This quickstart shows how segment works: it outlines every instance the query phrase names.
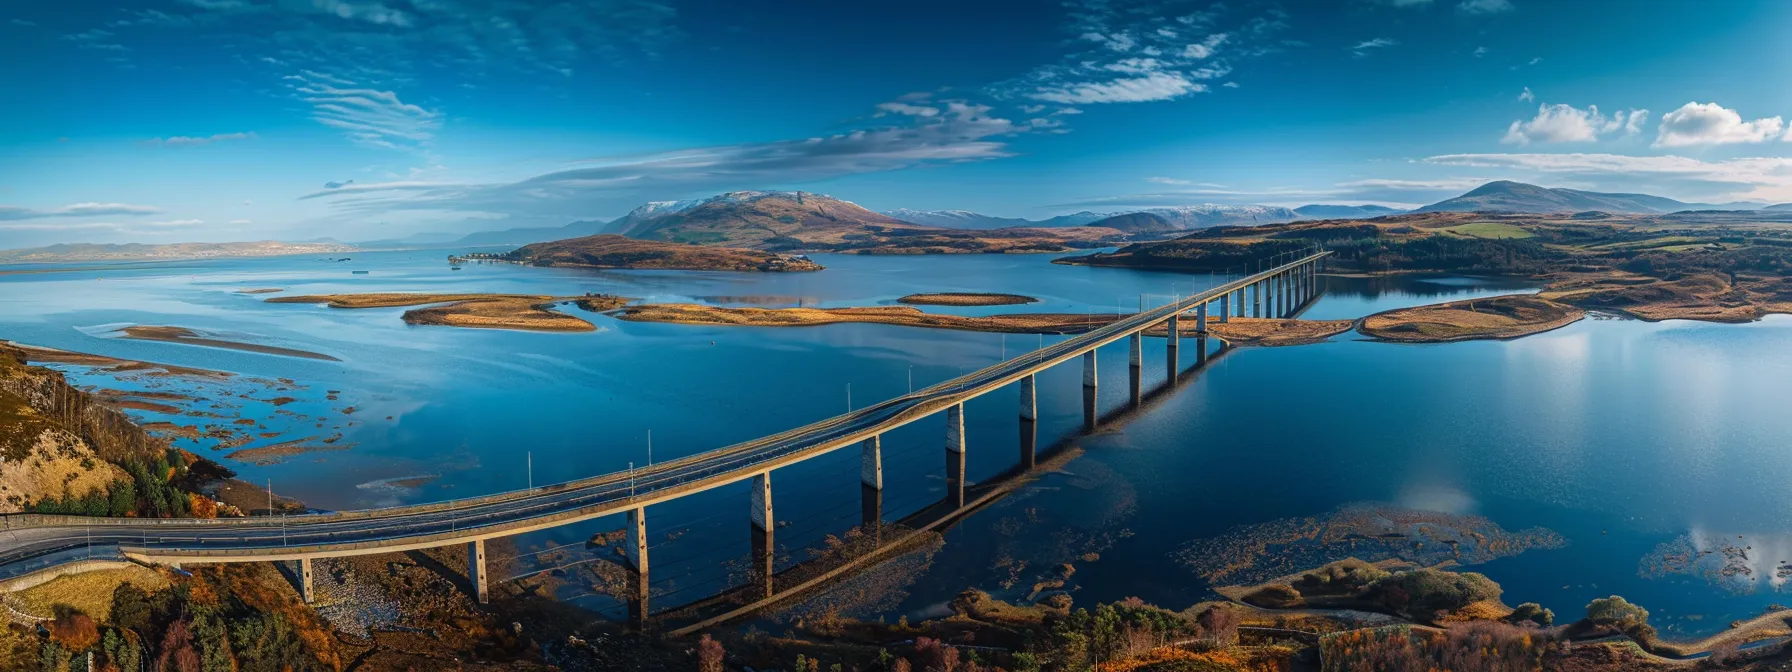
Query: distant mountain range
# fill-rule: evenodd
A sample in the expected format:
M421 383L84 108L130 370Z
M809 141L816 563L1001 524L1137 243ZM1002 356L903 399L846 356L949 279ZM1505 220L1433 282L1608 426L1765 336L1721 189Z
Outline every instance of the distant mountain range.
M1082 226L1110 217L1116 213L1100 213L1085 211L1038 220L997 217L964 210L938 210L932 211L901 208L882 213L899 220L923 225L964 229L991 229L1015 227L1049 227Z
M1647 194L1607 193L1545 187L1510 181L1493 181L1460 196L1419 208L1417 212L1451 211L1456 212L1484 211L1492 212L1547 213L1597 211L1622 214L1662 214L1690 210L1752 210L1762 208L1758 203L1737 203L1719 204L1689 203Z
M88 243L58 244L37 248L0 251L0 262L77 262L274 256L298 254L354 252L358 247L336 242L295 243L274 241L254 242L147 244L134 243L120 244L96 244Z

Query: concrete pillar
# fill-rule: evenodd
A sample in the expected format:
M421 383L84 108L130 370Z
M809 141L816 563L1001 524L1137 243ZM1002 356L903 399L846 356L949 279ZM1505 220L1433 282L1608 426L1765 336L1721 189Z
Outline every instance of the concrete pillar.
M1196 340L1197 345L1196 350L1196 368L1205 367L1209 357L1208 352L1209 345L1207 336L1198 336Z
M883 479L881 460L881 437L874 436L862 441L861 481L862 508L861 531L873 535L879 535L881 531L881 514ZM881 537L874 536L874 540L880 543Z
M1179 346L1180 332L1180 315L1172 315L1167 322L1167 346L1172 352Z
M313 570L311 558L303 558L299 560L300 570L300 590L303 601L308 604L313 603L315 598L313 584Z
M1231 311L1231 297L1232 293L1230 292L1222 295L1219 299L1220 323L1228 323Z
M773 576L775 555L774 532L776 525L772 505L772 493L768 472L755 475L751 482L749 514L751 525L751 552L749 569L750 581L762 596L769 597L774 593Z
M1142 332L1135 332L1129 336L1129 393L1130 403L1135 406L1141 403L1142 387Z
M1197 327L1196 331L1200 334L1206 334L1208 330L1207 325L1208 301L1205 301L1197 306L1197 316L1196 314Z
M645 512L643 507L637 507L627 511L627 524L625 530L625 557L628 567L628 609L631 622L637 627L644 627L650 610L648 599L649 585L649 554Z
M951 405L946 411L946 446L947 487L946 500L953 508L963 507L965 500L965 469L966 465L963 411L963 403Z
M1236 292L1236 316L1241 317L1246 317L1246 294L1248 286L1239 288Z
M1091 431L1096 427L1098 420L1097 414L1098 410L1097 399L1098 381L1096 351L1091 350L1084 353L1083 358L1084 363L1083 372L1083 402L1085 431Z
M489 603L487 588L487 572L484 540L475 540L468 544L467 552L469 565L468 576L475 592L475 596L479 604L485 604Z
M1037 414L1036 389L1036 379L1034 374L1030 374L1021 379L1019 419L1020 445L1020 464L1023 469L1030 469L1036 466Z
M1259 318L1263 317L1263 283L1261 280L1252 284L1252 295L1254 300L1253 307L1253 316Z

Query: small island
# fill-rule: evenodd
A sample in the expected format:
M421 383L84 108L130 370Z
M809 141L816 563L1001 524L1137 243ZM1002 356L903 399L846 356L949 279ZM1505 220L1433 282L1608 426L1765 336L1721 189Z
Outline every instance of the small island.
M1014 314L973 317L927 313L915 308L899 306L824 308L733 308L692 304L647 304L627 307L616 314L616 318L630 321L735 326L796 327L843 323L869 323L981 332L1079 334L1110 323L1115 319L1113 314Z
M589 268L723 271L748 272L802 272L823 270L822 266L801 254L783 254L754 250L633 239L613 234L600 234L585 237L531 244L497 257L501 260L536 266L560 266Z
M308 351L212 338L203 336L197 332L186 328L173 326L155 326L133 325L118 330L122 338L183 344L196 346L235 350L258 353L330 361L341 361L336 357Z
M1445 342L1469 340L1505 340L1553 330L1583 319L1585 312L1580 308L1531 295L1511 295L1488 298L1467 300L1387 311L1366 317L1357 325L1360 333L1380 340L1402 342Z
M996 293L940 292L942 293L920 293L907 295L896 300L900 303L915 305L974 306L1018 305L1039 302L1036 298L1021 295Z
M618 297L557 297L545 295L486 294L375 293L278 297L267 299L268 303L321 303L333 308L356 309L414 306L428 306L404 312L402 319L408 324L557 332L577 332L594 331L596 326L582 319L552 310L553 305L562 301L582 302L581 306L602 306L625 300Z
M1232 345L1275 346L1301 345L1321 342L1333 336L1350 330L1354 323L1350 320L1312 320L1232 317L1229 322L1209 322L1209 333L1224 339Z

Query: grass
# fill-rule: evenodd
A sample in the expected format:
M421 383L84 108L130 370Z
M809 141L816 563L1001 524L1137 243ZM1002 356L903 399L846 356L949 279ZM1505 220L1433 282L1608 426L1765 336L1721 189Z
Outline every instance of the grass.
M1522 228L1509 224L1494 222L1473 222L1442 229L1453 233L1465 236L1484 239L1519 239L1533 237L1532 233Z
M72 606L102 622L109 621L113 595L118 586L129 582L150 593L169 586L168 580L153 570L141 567L132 567L127 569L101 570L65 576L15 594L21 610L36 616L50 617L54 605L61 604Z
M1665 236L1649 239L1608 243L1587 247L1591 250L1646 249L1655 248L1662 248L1683 245L1702 245L1710 241L1706 239L1688 236Z

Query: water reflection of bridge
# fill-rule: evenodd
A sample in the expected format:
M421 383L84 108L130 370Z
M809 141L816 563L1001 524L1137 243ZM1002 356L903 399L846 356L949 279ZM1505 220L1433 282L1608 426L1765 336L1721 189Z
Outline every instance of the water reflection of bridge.
M988 367L881 403L781 433L644 468L514 492L429 504L279 518L191 520L22 515L0 517L9 542L0 551L0 587L34 581L89 558L110 556L170 565L262 561L298 561L301 591L310 600L313 559L467 544L472 590L481 602L487 597L485 541L617 514L627 515L625 557L630 576L628 598L633 619L644 622L652 612L647 508L737 482L749 482L750 564L744 584L675 611L697 624L736 617L810 590L903 547L916 535L939 529L1018 486L1038 471L1038 373L1078 357L1082 359L1083 425L1086 432L1142 409L1177 385L1184 317L1193 312L1196 371L1209 360L1207 322L1236 316L1281 317L1294 314L1318 293L1317 270L1328 252L1320 252L1232 281ZM822 570L805 563L776 572L772 472L852 445L860 448L861 529L872 542L859 551L834 559L839 566ZM883 539L883 434L938 413L945 417L945 495L941 500L898 522L893 538ZM966 479L965 402L1011 385L1019 385L1019 447L1017 463L1001 475L974 485ZM1097 407L1096 349L1123 339L1130 343L1128 405L1104 417ZM1147 393L1142 390L1143 338L1160 328L1166 339L1167 382Z

